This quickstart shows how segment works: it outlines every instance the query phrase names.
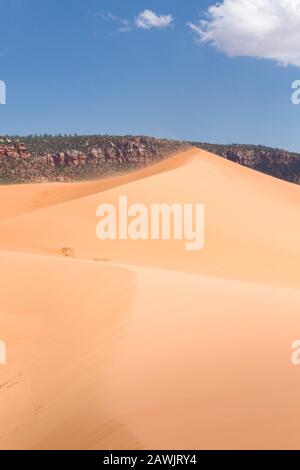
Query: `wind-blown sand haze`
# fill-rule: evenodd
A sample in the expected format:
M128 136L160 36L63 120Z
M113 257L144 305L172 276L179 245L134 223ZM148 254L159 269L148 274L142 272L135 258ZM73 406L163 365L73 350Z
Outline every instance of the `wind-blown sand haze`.
M253 171L203 151L191 148L151 167L109 180L78 183L4 186L0 188L0 338L7 343L7 366L0 366L0 449L197 449L300 448L298 439L300 369L291 364L291 343L300 337L300 187ZM126 195L129 201L148 205L156 202L205 203L205 246L201 252L186 252L183 241L132 241L99 240L96 236L96 207L104 202L116 205L120 195ZM62 248L68 248L70 257L63 257Z

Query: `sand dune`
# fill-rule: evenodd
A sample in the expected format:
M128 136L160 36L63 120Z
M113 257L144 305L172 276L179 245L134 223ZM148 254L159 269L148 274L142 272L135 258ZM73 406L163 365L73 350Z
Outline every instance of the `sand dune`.
M107 258L111 261L186 271L248 281L269 283L279 285L300 287L300 251L299 246L300 220L298 216L300 201L300 187L263 175L199 150L191 150L168 160L169 171L153 175L153 169L143 170L144 178L132 181L133 174L123 178L123 184L117 187L22 215L0 223L0 246L9 249L45 254L59 254L62 247L70 247L79 259ZM115 241L100 242L95 235L96 209L99 204L105 202L117 206L118 196L126 194L130 203L139 202L148 205L152 202L204 203L206 210L205 250L192 253L185 252L183 241Z
M102 181L68 184L13 186L0 188L0 272L0 339L7 342L8 364L0 367L0 448L5 449L123 449L299 448L298 435L300 371L291 364L291 343L300 335L300 222L299 217L300 187L271 178L202 151L192 149L134 174ZM99 241L96 237L96 207L103 202L116 203L120 195L127 195L130 202L152 203L157 202L204 203L206 208L205 247L201 252L185 252L182 241ZM69 248L72 257L63 258L62 247Z

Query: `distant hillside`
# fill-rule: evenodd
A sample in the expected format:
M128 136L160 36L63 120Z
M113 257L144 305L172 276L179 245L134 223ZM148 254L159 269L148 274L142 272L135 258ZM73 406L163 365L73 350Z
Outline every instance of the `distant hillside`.
M0 183L16 183L54 181L71 181L83 179L90 179L136 169L162 159L179 150L191 145L211 152L224 158L270 175L295 183L300 184L300 154L290 152L280 149L275 149L262 146L242 145L237 144L227 145L219 145L196 142L176 141L139 136L53 136L46 135L21 137L17 136L5 137L0 137Z

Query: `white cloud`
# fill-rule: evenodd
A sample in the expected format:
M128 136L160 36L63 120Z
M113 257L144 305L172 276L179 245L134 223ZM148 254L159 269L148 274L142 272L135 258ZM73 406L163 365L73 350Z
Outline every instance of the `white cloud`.
M275 60L279 65L294 65L300 67L300 0L223 0L210 7L206 13L206 18L197 23L188 23L189 27L195 32L200 42L206 42L212 44L215 48L231 57L244 56Z
M135 19L135 23L138 28L146 29L157 28L161 28L159 29L165 28L171 25L173 21L173 19L172 15L159 15L154 12L150 10L145 10L139 14Z

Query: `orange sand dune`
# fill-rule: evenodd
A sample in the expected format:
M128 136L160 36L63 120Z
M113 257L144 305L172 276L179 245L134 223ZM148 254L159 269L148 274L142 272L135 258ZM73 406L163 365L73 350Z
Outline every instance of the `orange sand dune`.
M280 181L234 164L203 151L191 149L155 166L121 178L89 183L25 186L23 200L20 186L0 188L7 202L0 225L0 338L6 342L8 364L0 367L0 449L166 449L300 448L298 436L300 370L291 363L291 343L300 336L300 223L299 219L300 187ZM155 202L205 203L206 208L205 247L202 252L186 252L182 241L99 241L96 237L96 208L102 201L116 204L119 195L127 195L130 202L149 204ZM69 247L74 258L62 258L62 247Z
M85 259L104 258L117 262L151 266L256 282L270 283L279 285L300 287L300 248L299 244L300 228L299 210L300 202L300 187L258 173L203 151L191 150L167 160L169 171L153 175L153 169L143 170L145 177L132 182L133 175L127 175L129 182L111 189L0 222L0 243L2 247L41 254L59 254L62 247L70 247L75 253L76 257ZM111 203L117 206L119 195L127 195L130 203L139 202L148 205L154 202L204 203L206 214L205 247L203 251L190 253L185 250L183 241L110 241L101 242L96 238L95 229L97 223L96 208L101 203ZM177 165L181 157L181 166Z

